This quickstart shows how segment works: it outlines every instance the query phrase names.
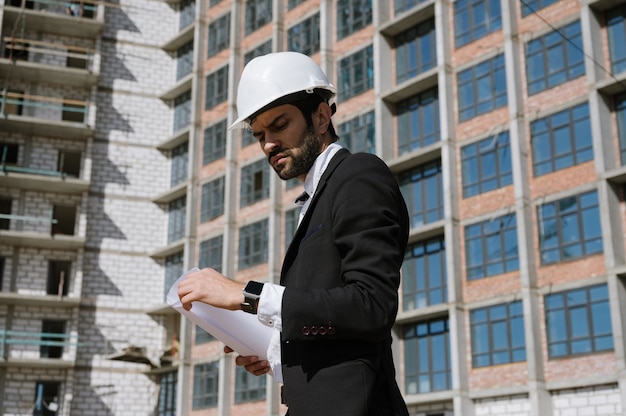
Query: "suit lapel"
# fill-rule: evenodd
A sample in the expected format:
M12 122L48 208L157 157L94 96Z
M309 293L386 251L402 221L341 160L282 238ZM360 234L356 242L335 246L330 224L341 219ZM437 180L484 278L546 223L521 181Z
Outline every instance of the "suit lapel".
M346 149L340 149L333 157L323 174L318 184L306 213L297 229L295 234L287 250L282 268L281 277L281 283L283 283L283 279L287 271L297 256L298 248L302 239L306 234L311 217L317 203L324 191L328 180L339 164L349 156L350 152Z

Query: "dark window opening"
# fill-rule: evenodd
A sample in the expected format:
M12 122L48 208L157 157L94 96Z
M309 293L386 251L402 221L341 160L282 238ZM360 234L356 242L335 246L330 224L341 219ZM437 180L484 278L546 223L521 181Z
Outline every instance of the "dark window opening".
M62 261L52 260L49 261L46 293L49 295L53 295L66 296L68 293L71 268L71 261Z
M0 143L0 164L5 165L17 165L18 161L18 154L19 146L16 144Z
M34 404L33 407L33 416L56 416L58 408L58 400L60 393L60 382L50 381L38 381L36 384Z
M53 219L57 222L52 224L52 234L74 235L75 231L76 213L76 206L59 206L55 205L53 208Z
M74 177L80 177L81 156L81 152L75 152L59 151L58 156L57 167L57 171L66 175Z
M11 216L12 200L8 199L0 199L0 230L10 230L10 218L4 218L4 216Z
M40 358L61 358L63 354L63 347L65 343L65 327L66 322L62 320L42 320L42 333L40 349Z

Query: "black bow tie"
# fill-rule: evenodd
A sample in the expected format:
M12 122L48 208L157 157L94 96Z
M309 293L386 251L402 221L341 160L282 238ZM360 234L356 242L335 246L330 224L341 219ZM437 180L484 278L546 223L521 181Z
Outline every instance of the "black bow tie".
M295 203L300 204L304 204L309 198L309 194L305 191L303 193L296 198Z

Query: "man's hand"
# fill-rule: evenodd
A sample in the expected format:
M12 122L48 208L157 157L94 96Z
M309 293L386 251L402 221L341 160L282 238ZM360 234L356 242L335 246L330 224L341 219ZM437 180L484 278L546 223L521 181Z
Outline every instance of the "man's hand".
M238 356L235 360L236 365L244 367L247 371L256 376L260 376L265 374L270 371L270 366L267 360L260 360L255 356ZM225 353L231 353L234 351L229 347L225 345L224 350Z
M244 299L243 291L245 284L228 278L213 269L206 268L195 272L190 273L178 284L178 294L184 310L191 310L192 302L199 301L215 307L231 310L239 310Z

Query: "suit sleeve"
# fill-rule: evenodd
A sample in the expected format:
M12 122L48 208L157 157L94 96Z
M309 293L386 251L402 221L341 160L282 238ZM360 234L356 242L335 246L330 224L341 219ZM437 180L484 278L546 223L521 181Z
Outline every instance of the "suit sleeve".
M377 340L387 337L397 315L400 271L408 236L408 217L405 204L395 179L383 161L373 155L357 154L348 157L332 174L316 205L305 237L300 241L296 259L289 273L287 286L283 298L283 340L302 340L321 339L303 333L303 328L317 326L332 327L332 339L365 340Z

